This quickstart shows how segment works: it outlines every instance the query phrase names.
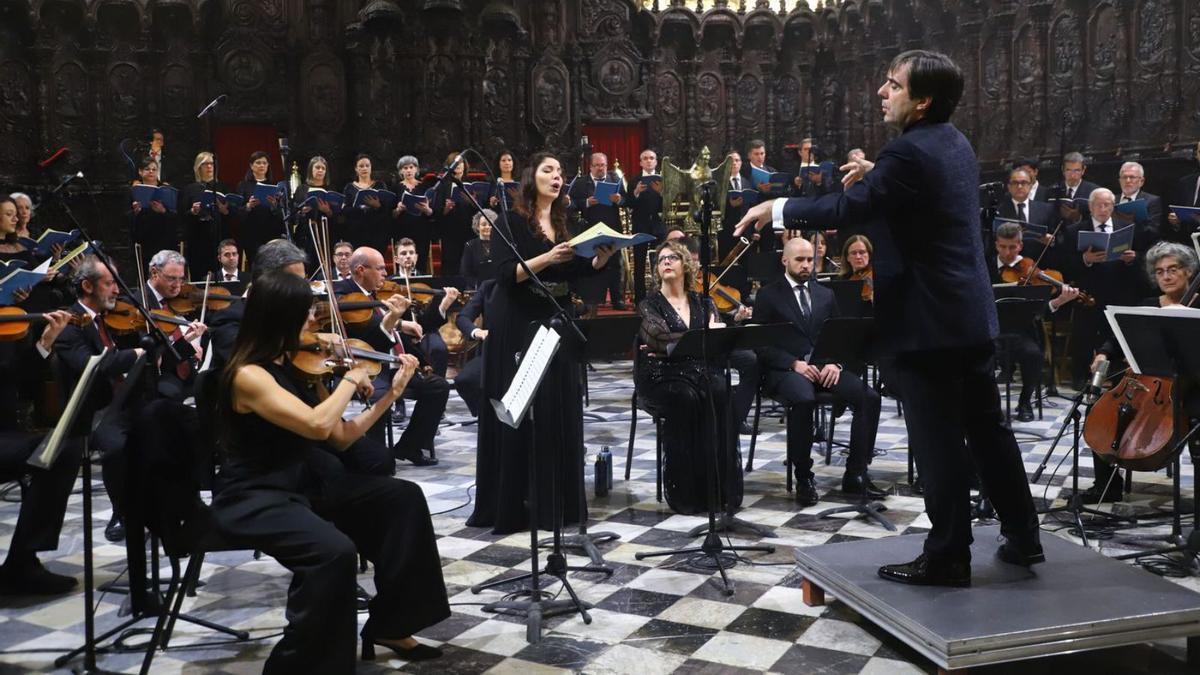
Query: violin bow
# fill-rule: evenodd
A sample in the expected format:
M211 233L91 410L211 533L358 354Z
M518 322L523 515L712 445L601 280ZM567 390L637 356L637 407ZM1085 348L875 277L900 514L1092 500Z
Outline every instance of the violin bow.
M1030 283L1035 272L1039 267L1041 260L1048 251L1051 246L1044 246L1042 251L1034 262L1033 265L1018 285L1023 286L1027 285ZM1060 220L1054 231L1051 235L1052 239L1056 239L1059 232L1064 222Z
M204 282L204 290L202 298L202 303L199 321L200 323L204 323L206 317L207 303L213 275L211 270L206 273L206 276Z
M143 308L148 306L146 291L146 283L143 270L143 260L141 243L137 243L134 250L135 256L135 261L142 303Z

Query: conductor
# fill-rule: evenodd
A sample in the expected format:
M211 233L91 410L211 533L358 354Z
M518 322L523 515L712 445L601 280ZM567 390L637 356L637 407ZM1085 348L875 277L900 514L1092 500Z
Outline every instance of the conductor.
M837 227L866 223L886 236L876 238L875 312L881 350L895 359L894 369L888 375L904 404L909 441L925 485L926 508L932 525L921 555L911 562L882 566L878 572L885 579L909 584L967 586L971 581L969 483L973 465L999 515L1005 541L996 554L1005 562L1026 566L1044 561L1035 511L1019 449L1012 432L1005 427L992 362L998 327L979 230L978 163L969 141L949 122L965 87L960 69L944 54L915 49L896 55L878 92L885 123L901 133L881 150L874 164L861 158L843 166L845 191L816 198L779 199L754 206L738 224L735 234L796 218Z

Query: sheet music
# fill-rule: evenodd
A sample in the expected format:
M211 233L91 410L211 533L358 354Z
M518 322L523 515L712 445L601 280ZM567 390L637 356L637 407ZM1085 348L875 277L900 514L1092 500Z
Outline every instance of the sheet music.
M491 402L499 419L507 425L515 429L519 427L539 387L560 344L561 336L554 330L545 326L541 326L522 358L516 374L501 400L492 399Z
M103 361L110 350L106 347L100 354L91 356L86 364L74 389L53 431L42 440L26 462L30 465L42 469L49 469L57 457L78 414L80 407L84 404L83 397L90 389L90 383L93 379L99 363Z
M1193 308L1180 305L1174 305L1165 307L1135 307L1109 306L1104 310L1105 316L1131 369L1135 373L1142 374L1142 369L1133 355L1127 340L1116 318L1118 315L1147 316L1172 316L1185 317L1200 320L1200 309Z

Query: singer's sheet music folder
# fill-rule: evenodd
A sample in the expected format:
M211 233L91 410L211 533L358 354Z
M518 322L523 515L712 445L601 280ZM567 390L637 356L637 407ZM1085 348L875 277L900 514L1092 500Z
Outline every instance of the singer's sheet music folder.
M554 330L545 326L541 326L522 357L517 372L501 400L490 399L500 421L514 429L519 427L539 387L560 344L561 336Z

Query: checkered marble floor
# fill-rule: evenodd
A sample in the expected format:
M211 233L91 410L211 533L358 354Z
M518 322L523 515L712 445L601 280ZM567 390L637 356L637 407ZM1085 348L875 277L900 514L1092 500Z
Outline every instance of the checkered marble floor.
M600 547L614 574L571 573L571 584L593 606L590 625L575 614L546 619L544 640L529 645L521 619L481 612L480 604L503 598L515 585L472 595L469 586L528 570L528 533L500 536L465 526L473 494L475 430L461 401L453 394L438 442L439 466L419 469L403 462L397 476L419 483L434 515L453 615L418 637L445 650L443 659L418 665L387 658L360 666L359 672L420 671L443 673L719 673L933 673L931 663L836 601L813 609L802 604L792 548L892 535L878 526L850 517L817 519L816 512L847 500L837 492L844 458L835 448L832 465L815 464L822 503L799 510L784 487L785 430L777 416L764 416L740 518L775 528L772 538L733 535L732 542L775 544L775 554L750 553L728 572L737 586L733 597L723 595L715 572L693 568L685 556L637 561L634 553L699 543L685 533L704 518L676 515L655 499L654 428L644 414L638 426L629 482L623 480L630 414L630 362L600 363L590 377L590 413L602 420L585 422L589 462L603 445L614 451L614 490L605 497L594 497L588 467L590 530L618 533L621 539ZM203 567L204 586L183 607L193 615L250 631L255 642L234 644L207 630L181 622L170 652L156 657L154 672L258 673L282 626L289 573L268 557L255 561L247 551L209 555ZM50 672L55 656L80 643L83 632L82 592L56 599L0 598L0 672ZM1175 640L978 670L985 672L1047 673L1095 668L1096 672L1185 673L1183 641ZM891 489L887 515L901 533L919 533L929 526L921 500L908 487L904 423L891 399L885 400L872 478ZM1042 420L1017 426L1028 472L1036 470L1070 404L1055 397ZM81 497L73 495L60 550L42 557L50 570L82 577ZM1142 514L1170 507L1171 481L1161 472L1135 474L1135 494L1121 509ZM102 583L123 575L124 549L103 542L102 529L111 511L105 496L96 497L97 580ZM1069 435L1052 456L1050 469L1033 491L1040 504L1055 501L1070 475ZM122 597L106 593L98 602L97 628L102 632L119 621ZM101 665L109 670L136 672L141 653L102 654ZM6 548L19 512L17 503L0 502L0 548ZM1109 555L1127 551L1126 546L1102 531L1101 550ZM1185 454L1181 473L1185 495L1192 495L1193 469ZM1049 519L1043 527L1076 542L1079 538ZM1091 484L1090 456L1082 456L1082 486ZM1175 579L1179 584L1200 591L1198 577ZM834 437L844 442L850 425L844 417ZM1140 533L1160 536L1170 531L1164 524ZM359 577L364 588L373 589L370 572ZM571 555L568 562L582 565L586 559Z

